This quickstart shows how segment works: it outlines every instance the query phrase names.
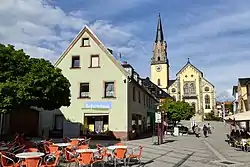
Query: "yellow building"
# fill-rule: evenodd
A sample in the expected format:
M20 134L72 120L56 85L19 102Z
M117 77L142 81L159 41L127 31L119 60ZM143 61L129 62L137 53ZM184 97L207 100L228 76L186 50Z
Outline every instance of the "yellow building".
M160 87L170 94L174 99L179 100L183 100L189 103L195 107L196 114L193 119L200 121L209 113L214 112L216 104L216 98L215 89L214 85L204 78L203 72L202 72L192 64L190 63L189 59L182 69L176 74L176 79L172 80L169 79L169 61L167 55L167 44L164 40L163 30L162 27L160 15L159 15L156 35L156 39L154 43L153 51L153 55L151 63L151 80Z
M237 111L240 112L245 112L249 110L248 101L248 91L247 93L248 88L248 84L250 80L250 78L239 78L238 81L237 91L238 93L238 102Z
M43 112L40 113L40 129L44 131L65 131L65 122L74 124L79 124L81 128L73 131L80 131L84 132L89 131L100 133L104 132L108 130L113 132L114 136L120 138L127 139L132 129L132 125L136 125L137 131L139 133L147 131L149 127L148 122L156 109L155 103L159 102L142 84L140 77L131 66L120 64L113 56L111 50L107 49L92 31L86 26L73 40L55 63L55 66L61 69L64 76L67 77L71 84L71 105L68 107L63 107L58 110ZM72 130L67 129L67 133Z

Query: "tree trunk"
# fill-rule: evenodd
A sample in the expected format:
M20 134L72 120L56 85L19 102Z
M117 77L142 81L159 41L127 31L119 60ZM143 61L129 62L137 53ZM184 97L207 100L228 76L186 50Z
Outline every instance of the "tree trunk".
M4 126L4 113L1 113L1 133L0 131L1 135L0 133L1 137L1 142L3 140L3 136Z

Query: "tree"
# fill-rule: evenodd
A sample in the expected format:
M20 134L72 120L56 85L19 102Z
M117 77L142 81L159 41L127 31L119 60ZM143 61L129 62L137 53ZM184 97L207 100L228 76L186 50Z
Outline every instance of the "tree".
M25 54L23 50L15 50L14 46L10 45L6 46L0 43L0 111L5 112L25 107L35 107L42 108L46 110L51 110L60 108L62 106L70 106L70 84L68 80L62 74L60 69L56 68L48 61L43 59L37 58L32 58L26 54Z
M194 114L195 113L192 106L188 103L183 101L174 101L170 99L167 99L161 103L161 110L167 112L167 114L168 120L174 121L173 122L175 127L176 125L176 124L182 120L187 120L191 118Z

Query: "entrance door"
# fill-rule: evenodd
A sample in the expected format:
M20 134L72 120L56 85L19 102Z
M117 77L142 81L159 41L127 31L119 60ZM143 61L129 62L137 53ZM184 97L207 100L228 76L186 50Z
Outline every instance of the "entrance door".
M95 132L99 133L102 132L103 128L103 117L95 117Z

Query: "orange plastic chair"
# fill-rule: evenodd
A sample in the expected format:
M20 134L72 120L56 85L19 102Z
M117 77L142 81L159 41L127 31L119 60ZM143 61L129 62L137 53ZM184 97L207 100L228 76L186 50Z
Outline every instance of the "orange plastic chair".
M88 145L81 145L77 148L80 149L88 149L89 148Z
M126 167L126 157L127 149L123 148L118 148L114 150L114 160L115 164L114 164L116 167L117 161L122 161L122 159L124 164Z
M26 152L38 152L40 151L36 148L29 148L24 150Z
M77 160L78 165L86 165L84 166L88 165L91 165L91 167L94 162L94 156L93 152L82 152L81 154L80 152L80 156Z
M138 147L133 149L131 154L128 155L128 164L129 164L131 159L136 159L139 163L140 165L141 163L142 148L144 147L140 146L139 147L139 153L137 154L134 153L135 151Z
M76 154L73 152L72 152L70 148L65 148L65 160L66 162L71 164L72 163L77 161L77 154Z
M19 167L20 166L19 162L16 163L13 159L8 156L8 154L12 154L10 153L4 152L0 152L0 161L1 167Z
M48 146L50 154L55 154L57 151L58 153L59 147L55 145L51 145L49 146Z
M27 158L29 159L25 159L25 163L26 167L39 167L41 162L41 158Z
M53 155L49 154L45 157L43 158L46 159L46 157L53 157L55 156L56 159L55 160L53 163L48 163L48 161L43 162L40 167L56 167L58 165L60 156L60 153L56 153L58 154Z
M75 139L71 140L70 144L71 142L71 147L76 149L76 147L77 149L79 145L79 141Z

